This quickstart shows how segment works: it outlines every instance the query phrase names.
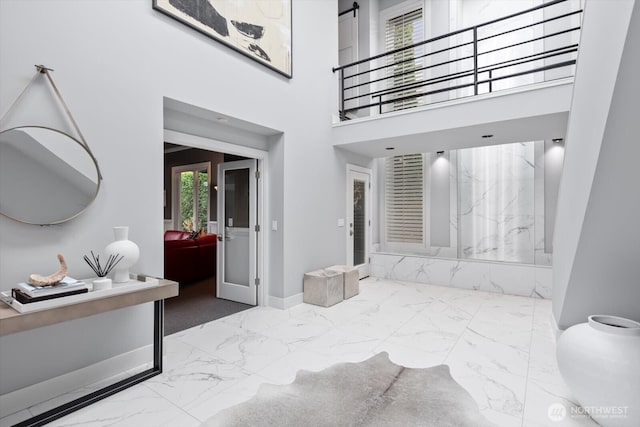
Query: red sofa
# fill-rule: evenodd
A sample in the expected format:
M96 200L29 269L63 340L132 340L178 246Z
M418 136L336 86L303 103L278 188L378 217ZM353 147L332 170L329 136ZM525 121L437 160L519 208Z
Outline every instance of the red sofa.
M204 279L216 275L216 256L217 234L206 234L202 236L194 238L189 238L190 232L174 230L166 230L164 236L164 278L176 281L180 283L186 283Z

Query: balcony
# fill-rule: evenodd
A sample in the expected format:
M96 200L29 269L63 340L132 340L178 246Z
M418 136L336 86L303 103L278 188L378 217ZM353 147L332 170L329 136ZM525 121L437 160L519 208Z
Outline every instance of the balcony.
M386 30L386 52L334 68L340 83L338 116L342 122L370 117L376 117L416 110L423 110L429 106L485 95L517 90L528 86L532 89L538 88L546 82L565 82L573 77L577 56L582 10L575 7L577 3L567 0L554 0L535 7L395 49L388 49L412 38L402 32L411 30L409 22Z

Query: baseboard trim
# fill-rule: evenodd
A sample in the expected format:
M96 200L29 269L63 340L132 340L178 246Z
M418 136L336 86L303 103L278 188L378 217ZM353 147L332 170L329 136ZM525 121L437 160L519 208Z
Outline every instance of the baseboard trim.
M273 296L269 296L269 306L280 309L287 309L299 304L303 303L303 293L299 293L286 298L282 298Z
M564 330L559 328L558 323L552 310L550 317L551 315L551 323L552 331L556 340L557 341L560 336L564 331Z
M153 347L149 345L108 359L48 380L7 393L0 396L0 413L4 416L15 413L52 399L115 376L141 366L153 360ZM50 408L43 408L43 412Z

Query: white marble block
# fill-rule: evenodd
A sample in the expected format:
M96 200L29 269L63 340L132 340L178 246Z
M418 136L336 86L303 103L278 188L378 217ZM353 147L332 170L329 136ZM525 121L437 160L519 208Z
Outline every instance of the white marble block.
M344 279L342 273L325 269L322 269L304 274L303 291L303 302L321 306L328 307L336 304L344 299Z
M359 275L358 268L344 265L335 265L327 268L327 270L338 272L343 274L344 288L344 299L347 299L359 294Z

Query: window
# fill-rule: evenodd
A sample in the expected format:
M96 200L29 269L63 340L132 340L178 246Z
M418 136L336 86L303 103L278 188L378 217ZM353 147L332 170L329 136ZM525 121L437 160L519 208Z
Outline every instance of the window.
M424 36L423 13L422 8L417 8L410 11L386 20L384 42L386 52L412 45L423 40ZM419 46L414 48L401 51L387 57L387 64L395 64L387 68L388 81L387 88L392 89L411 85L422 80L423 73L420 69L423 61L419 57L423 55L424 47ZM420 98L412 98L397 101L391 104L394 111L410 108L420 105ZM420 88L410 88L391 94L391 99L402 98L420 93Z
M424 154L413 154L387 158L385 168L385 193L386 239L387 243L419 244L424 245L425 241L424 222Z
M549 188L556 188L560 178L560 169L552 166L546 171L551 141L536 141L469 148L449 151L447 156L428 153L397 156L384 159L379 165L384 171L384 196L381 200L383 217L381 224L381 251L385 252L531 264L550 265L552 255L546 249L545 240L551 239L551 224L544 219L554 216L555 212L545 212L546 203L554 197Z
M187 231L207 230L209 218L209 187L210 165L209 161L203 163L174 167L172 168L173 180L173 205L174 227L176 229Z

